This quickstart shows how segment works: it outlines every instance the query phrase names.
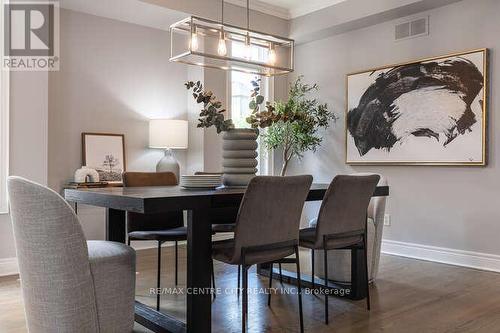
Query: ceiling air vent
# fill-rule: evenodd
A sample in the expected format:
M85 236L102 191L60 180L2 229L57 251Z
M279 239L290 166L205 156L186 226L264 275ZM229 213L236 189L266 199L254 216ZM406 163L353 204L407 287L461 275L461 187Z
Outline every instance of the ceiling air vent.
M425 18L420 18L398 24L395 27L395 40L402 40L421 36L428 35L429 31L429 22L428 17L423 17Z

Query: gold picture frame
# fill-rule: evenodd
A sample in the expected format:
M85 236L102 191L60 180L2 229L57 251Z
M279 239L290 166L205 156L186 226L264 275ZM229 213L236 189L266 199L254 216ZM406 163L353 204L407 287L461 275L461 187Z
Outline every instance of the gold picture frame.
M482 48L461 52L448 54L440 56L427 58L373 68L347 74L345 80L346 87L345 125L345 163L349 165L402 165L425 166L487 166L487 146L488 142L487 138L488 120L488 99L489 87L488 85L489 53L487 48ZM349 79L354 76L359 75L373 74L380 71L411 65L439 60L444 60L448 58L453 58L471 55L477 53L482 53L482 73L483 79L481 116L481 158L478 160L468 161L454 160L456 161L428 160L417 160L413 161L403 160L354 160L349 158L349 133L348 114L350 109ZM482 92L479 90L478 95ZM477 153L479 156L479 149Z

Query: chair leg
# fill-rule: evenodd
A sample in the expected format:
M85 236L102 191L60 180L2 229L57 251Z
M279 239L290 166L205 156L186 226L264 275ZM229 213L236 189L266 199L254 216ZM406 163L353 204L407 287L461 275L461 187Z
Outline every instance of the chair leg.
M370 311L370 300L369 281L368 267L367 248L367 240L366 233L363 237L364 249L365 270L366 286L366 300L367 310Z
M175 286L179 285L178 284L178 241L175 241Z
M160 288L161 268L161 241L159 241L158 244L158 258L157 277L157 299L156 310L159 311L160 311Z
M240 288L241 272L241 265L238 265L237 282L238 296L240 292Z
M315 289L315 251L313 248L311 251L311 268L312 274L311 272L312 289Z
M325 288L326 286L325 293L325 324L328 325L329 323L329 319L328 300L328 294L327 289L328 291L328 267L327 250L325 245L324 249L324 259L325 279ZM325 244L326 246L326 243L324 243Z
M215 279L214 264L214 260L212 258L211 263L211 269L212 285L213 290L214 289L213 298L214 300L216 299L216 295L215 288L216 290Z
M242 333L246 332L246 324L248 312L248 267L244 264L242 268L243 270L243 276L242 301Z
M303 333L304 331L303 315L302 300L302 292L301 279L300 264L299 251L298 246L295 246L296 261L297 279L298 296L299 306L299 312L300 328L300 332Z
M127 240L127 245L130 246L130 243L131 241L129 237Z
M283 284L282 268L281 262L279 262L279 269L280 283Z
M269 307L271 303L271 295L272 289L271 291L272 286L273 274L273 269L274 263L271 263L270 266L269 284L268 304Z

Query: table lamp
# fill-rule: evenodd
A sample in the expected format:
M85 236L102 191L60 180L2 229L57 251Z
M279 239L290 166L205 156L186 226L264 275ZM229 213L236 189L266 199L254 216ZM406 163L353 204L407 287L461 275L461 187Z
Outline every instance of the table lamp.
M154 148L165 149L165 156L156 164L156 172L173 172L176 176L179 182L180 166L173 153L173 149L188 149L188 121L184 120L155 119L149 121L149 147Z

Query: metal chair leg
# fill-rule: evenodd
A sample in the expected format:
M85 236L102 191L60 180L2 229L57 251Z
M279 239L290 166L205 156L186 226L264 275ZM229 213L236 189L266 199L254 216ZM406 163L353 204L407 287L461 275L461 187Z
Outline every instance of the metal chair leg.
M325 324L327 325L329 324L329 320L328 301L328 291L327 293L328 287L328 264L327 255L326 242L324 242L324 258L325 278Z
M312 274L311 272L312 289L315 289L315 251L313 248L311 251L311 268Z
M297 279L298 296L299 306L299 312L300 328L300 332L303 333L304 331L303 315L302 300L302 292L301 279L300 264L299 251L298 246L295 246L296 261Z
M241 265L238 265L237 283L238 294L238 296L240 292L240 288L241 272Z
M248 267L244 264L242 268L243 270L243 285L242 294L243 292L242 299L242 333L246 332L246 324L248 312Z
M283 284L282 268L281 262L279 262L279 269L280 283Z
M213 298L214 300L216 299L216 295L215 288L216 290L215 279L214 264L214 260L212 258L211 263L211 269L212 285L213 290L214 289Z
M368 267L367 248L367 239L366 234L363 235L364 251L365 268L366 288L366 300L367 310L370 311L370 300L369 281Z
M175 286L179 285L178 284L178 241L175 241Z
M157 277L157 299L156 310L159 311L160 311L160 288L161 268L161 241L159 241L158 244L158 258Z
M273 269L274 263L271 263L270 266L269 284L268 304L269 307L271 303L271 295L272 289L271 291L272 286L273 274Z

